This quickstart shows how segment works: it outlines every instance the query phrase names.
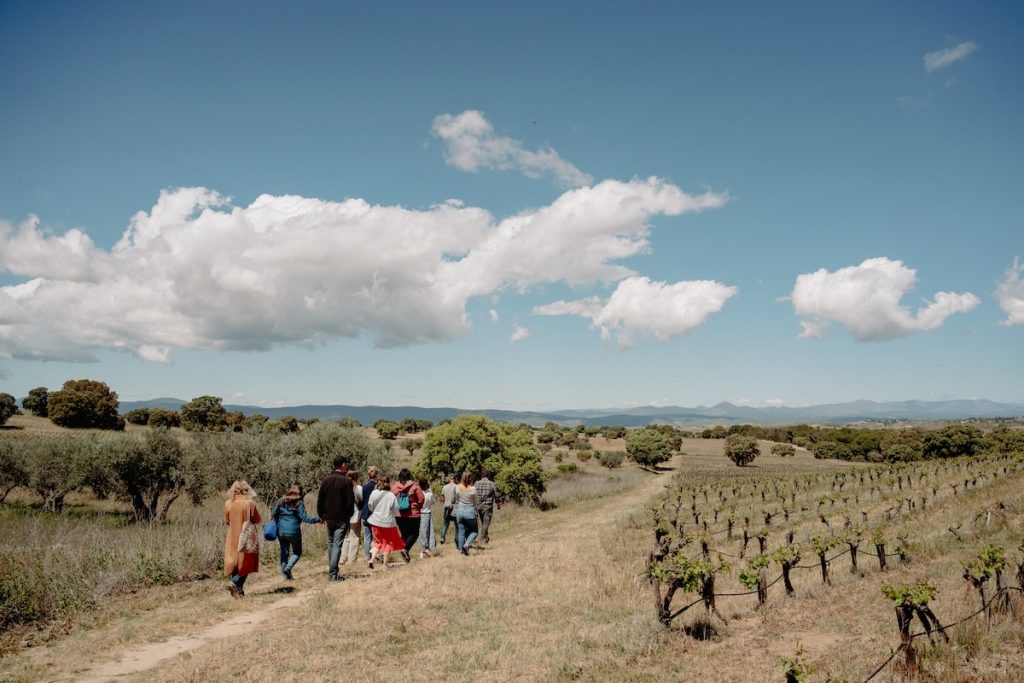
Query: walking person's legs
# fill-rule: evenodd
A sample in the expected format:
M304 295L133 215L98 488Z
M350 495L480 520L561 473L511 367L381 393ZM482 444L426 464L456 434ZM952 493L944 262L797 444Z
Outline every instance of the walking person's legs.
M493 507L489 506L483 506L478 510L480 523L480 530L479 535L483 543L489 543L489 528L493 514Z
M446 536L448 531L449 525L453 523L453 507L443 507L442 522L440 536L440 543L444 544L446 541Z
M363 540L364 556L367 561L372 560L372 547L373 541L372 528L369 524L364 522L362 531L363 533Z
M342 562L354 563L358 556L359 550L361 543L361 524L358 522L349 524L346 540L347 546L343 546L342 558Z
M419 536L419 541L421 548L420 558L432 555L433 543L433 539L432 514L426 513L420 517Z
M286 537L290 545L290 554L283 572L288 580L292 580L292 570L299 560L302 554L302 539L301 532L293 536Z
M338 580L338 568L344 534L348 527L347 523L341 523L336 525L332 523L327 524L328 542L327 548L328 554L328 580Z

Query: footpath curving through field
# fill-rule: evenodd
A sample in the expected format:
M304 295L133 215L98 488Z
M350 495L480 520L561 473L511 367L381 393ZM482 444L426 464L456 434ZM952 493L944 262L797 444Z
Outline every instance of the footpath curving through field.
M641 567L635 551L609 548L628 517L661 493L671 474L650 474L635 488L550 510L514 512L510 526L499 516L494 527L492 544L469 558L456 554L451 538L435 558L367 575L362 564L351 580L338 584L320 583L321 559L309 557L298 566L308 574L298 593L255 607L195 632L186 632L158 642L135 644L95 661L96 654L82 653L83 663L61 662L46 674L50 680L102 681L117 680L224 680L238 673L240 662L246 662L247 680L272 680L334 676L339 671L364 668L368 657L381 667L383 679L423 680L445 674L488 672L515 679L575 678L577 672L597 666L631 643L642 650L659 634L648 614L646 600L622 601L622 561L635 571ZM279 579L264 573L249 593L259 595ZM647 592L641 581L630 578L624 590ZM211 610L228 600L225 594L207 598Z

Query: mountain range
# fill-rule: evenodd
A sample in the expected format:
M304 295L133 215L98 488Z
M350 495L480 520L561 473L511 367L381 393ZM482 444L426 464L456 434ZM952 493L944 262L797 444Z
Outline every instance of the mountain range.
M273 408L239 405L225 405L226 410L250 414L261 413L273 419L288 415L301 419L317 418L326 420L350 417L367 426L382 419L398 421L404 418L426 419L435 423L464 413L483 414L496 421L541 425L549 421L561 424L643 426L654 423L667 423L682 427L747 423L751 424L844 423L864 421L913 421L970 419L1024 416L1024 404L971 399L967 400L878 402L866 400L799 407L752 407L723 402L709 407L647 406L619 409L572 409L553 411L518 411L508 410L404 406L303 405ZM121 412L143 407L159 407L177 410L187 401L171 398L159 398L145 401L126 401L121 403Z

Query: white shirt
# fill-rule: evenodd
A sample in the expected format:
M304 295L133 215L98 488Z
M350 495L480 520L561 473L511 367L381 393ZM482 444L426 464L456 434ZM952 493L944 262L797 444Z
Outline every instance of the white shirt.
M395 516L398 511L398 505L396 496L389 490L385 490L375 489L371 494L368 504L371 514L367 521L371 526L388 527L397 527Z

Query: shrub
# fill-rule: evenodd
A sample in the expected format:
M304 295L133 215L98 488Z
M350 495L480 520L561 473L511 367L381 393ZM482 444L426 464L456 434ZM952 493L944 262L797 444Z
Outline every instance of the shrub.
M200 431L204 430L215 431L222 430L226 422L227 412L222 403L222 398L207 395L194 398L182 406L180 412L181 426L190 431Z
M111 390L105 383L87 379L66 381L61 390L50 393L48 397L48 415L51 421L58 426L70 428L85 428L123 430L125 425L124 419L118 414L119 403L117 394Z
M18 410L16 401L14 397L7 393L0 393L0 426L6 423L10 416L17 414Z
M612 469L620 467L624 461L625 455L622 451L603 451L598 453L598 459L601 465L609 469Z
M152 427L162 427L171 428L180 426L180 418L177 412L168 409L160 408L154 408L150 410L148 425Z
M844 444L832 441L821 441L813 445L811 449L816 459L827 459L852 460L852 450Z
M772 455L776 455L782 457L790 457L795 456L795 448L792 444L784 443L776 443L772 445L771 450Z
M557 465L557 469L559 473L564 474L574 473L578 471L578 466L574 463L565 463Z
M594 453L589 450L579 450L576 454L577 458L582 462L587 462L593 457Z
M124 419L129 423L137 425L146 425L149 423L150 415L150 408L141 407L130 411L124 415Z
M22 407L34 415L41 417L48 417L48 391L46 387L36 387L29 391L27 396L22 401Z
M24 451L20 445L16 445L8 441L2 441L0 445L0 502L2 502L13 489L19 486L27 486L29 482L29 474Z

